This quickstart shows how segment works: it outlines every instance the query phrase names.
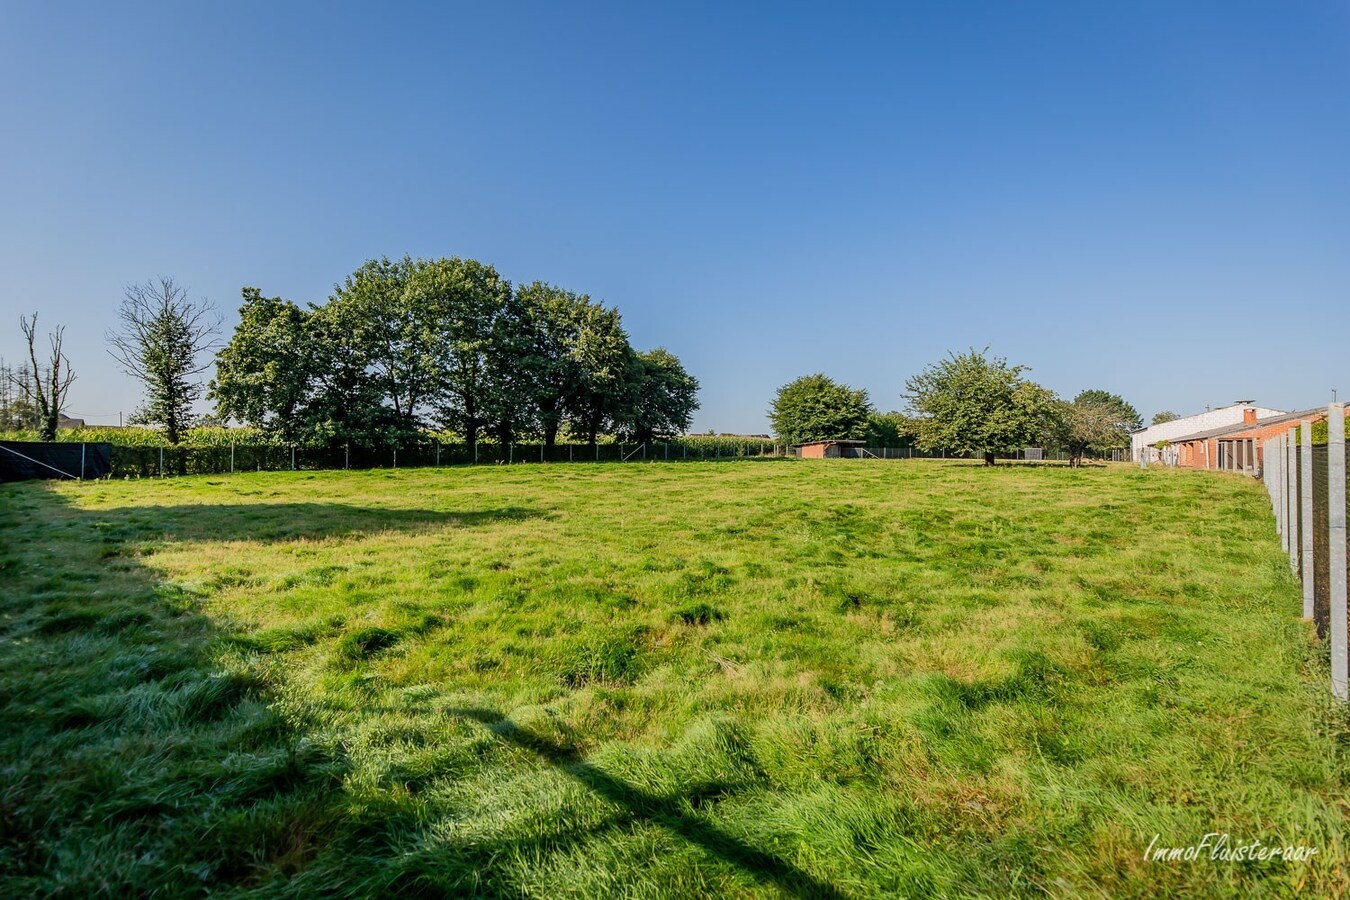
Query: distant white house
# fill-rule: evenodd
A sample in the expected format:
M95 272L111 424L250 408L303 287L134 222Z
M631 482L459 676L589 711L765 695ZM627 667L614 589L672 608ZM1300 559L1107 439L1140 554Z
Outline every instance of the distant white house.
M1252 401L1238 401L1230 405L1163 423L1142 428L1133 432L1131 436L1132 458L1136 463L1143 459L1150 463L1162 461L1155 445L1160 441L1166 441L1200 432L1232 425L1238 425L1285 414L1283 410L1255 406Z

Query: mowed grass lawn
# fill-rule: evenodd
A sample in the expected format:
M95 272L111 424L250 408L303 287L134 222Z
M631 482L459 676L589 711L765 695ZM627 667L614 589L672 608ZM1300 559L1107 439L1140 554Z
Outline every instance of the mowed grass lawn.
M236 893L275 895L694 896L1235 896L1345 893L1347 716L1327 698L1324 651L1299 617L1301 602L1257 482L1212 474L1111 468L1001 467L991 472L967 463L830 460L258 474L159 481L0 485L0 894ZM1190 846L1207 833L1318 848L1311 862L1145 862L1147 845Z

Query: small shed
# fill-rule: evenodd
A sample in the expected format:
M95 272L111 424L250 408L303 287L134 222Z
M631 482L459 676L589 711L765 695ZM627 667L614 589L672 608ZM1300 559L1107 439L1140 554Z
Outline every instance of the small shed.
M807 442L793 445L801 458L838 458L856 457L860 456L859 449L865 446L866 442L861 440L826 440L822 441Z

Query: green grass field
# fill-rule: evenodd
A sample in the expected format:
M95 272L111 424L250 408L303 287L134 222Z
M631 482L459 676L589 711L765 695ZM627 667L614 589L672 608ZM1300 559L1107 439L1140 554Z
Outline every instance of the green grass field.
M1298 618L1301 604L1258 483L1209 473L831 460L261 474L160 481L0 485L0 892L6 896L152 893L557 896L1166 896L1333 895L1346 893L1347 716L1328 699L1323 648ZM1145 862L1147 844L1189 846L1208 832L1319 849L1310 862Z

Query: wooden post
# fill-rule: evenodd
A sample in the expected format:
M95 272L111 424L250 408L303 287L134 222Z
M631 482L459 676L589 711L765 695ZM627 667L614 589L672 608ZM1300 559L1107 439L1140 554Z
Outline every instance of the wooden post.
M1314 615L1314 550L1312 537L1314 528L1313 524L1312 431L1311 422L1306 421L1301 424L1300 433L1300 459L1302 476L1300 480L1301 533L1303 537L1301 555L1303 598L1303 618L1310 621Z
M1328 409L1328 497L1329 555L1331 674L1333 692L1337 698L1343 701L1347 699L1347 680L1350 675L1347 670L1347 540L1345 403L1332 403Z

